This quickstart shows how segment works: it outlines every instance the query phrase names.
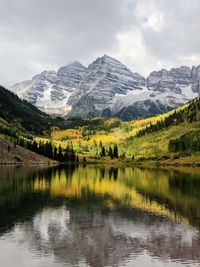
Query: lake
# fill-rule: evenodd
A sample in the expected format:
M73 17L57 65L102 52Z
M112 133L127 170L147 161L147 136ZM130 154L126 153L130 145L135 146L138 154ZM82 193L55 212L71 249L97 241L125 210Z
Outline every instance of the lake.
M93 267L116 266L137 266L142 267L161 266L200 266L200 170L194 169L173 170L150 168L89 166L69 167L65 166L48 168L30 167L18 167L0 166L0 267L33 267L89 266Z

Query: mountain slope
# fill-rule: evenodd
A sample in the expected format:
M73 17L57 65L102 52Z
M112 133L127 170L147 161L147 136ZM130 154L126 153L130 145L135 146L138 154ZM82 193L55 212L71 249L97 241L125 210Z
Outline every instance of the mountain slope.
M17 94L21 98L26 100L40 109L45 112L54 115L62 115L70 111L71 107L68 104L68 100L70 96L78 86L84 74L86 69L83 65L78 62L74 62L66 66L60 68L57 72L53 71L45 71L33 77L32 80L16 84L10 87L9 90Z
M34 106L28 102L24 100L18 99L20 98L11 92L0 86L0 118L2 118L8 122L13 124L30 132L40 134L49 129L51 126L56 125L56 121L54 120L46 114L39 110Z
M137 73L133 73L124 65L118 61L105 55L103 57L99 58L90 64L80 84L78 89L79 93L76 93L72 95L70 100L72 104L72 108L71 115L79 115L86 116L94 114L93 116L100 115L104 109L108 108L113 107L113 99L117 94L122 95L126 95L128 91L134 91L140 93L145 86L145 78ZM113 109L111 114L114 114L118 111Z
M127 155L134 157L138 161L153 160L160 161L164 164L191 165L200 165L200 148L199 144L200 138L200 99L199 97L177 109L156 117L136 121L131 123L134 128L134 134L122 142L121 146L125 150Z
M190 68L186 66L182 66L179 68L173 68L169 71L164 69L158 71L154 71L146 78L138 73L134 73L119 61L106 55L102 57L98 58L86 68L78 61L60 68L57 72L53 71L45 71L40 74L35 76L31 81L26 81L13 86L9 89L16 93L19 97L27 100L42 110L53 115L60 115L70 117L92 117L99 116L110 117L117 116L124 120L128 120L142 117L146 117L165 112L168 110L175 108L197 97L200 93L200 66Z
M64 148L72 146L81 159L86 158L88 162L105 162L109 163L113 160L117 163L119 157L122 162L126 161L129 162L133 160L139 161L148 160L154 160L155 162L166 159L173 159L188 156L187 163L192 164L195 160L195 164L200 164L200 148L199 144L200 138L200 97L174 110L157 116L143 119L139 119L127 122L122 121L116 118L106 119L101 117L81 120L77 120L72 127L68 127L64 130L56 129L52 131L50 136L36 137L33 139L38 143L42 142L46 143L51 142L54 148L60 146ZM112 152L117 150L116 156L114 159Z
M56 164L57 162L52 160L48 158L37 154L27 149L17 145L15 145L12 143L6 140L1 140L0 138L0 152L1 150L0 157L0 164L29 164L33 165L44 164Z
M200 97L199 97L197 98L196 98L180 109L176 110L167 116L164 117L157 121L156 123L152 124L141 130L137 133L137 136L142 136L148 133L156 132L157 131L161 129L164 129L171 126L178 125L185 122L187 123L198 122L200 121Z

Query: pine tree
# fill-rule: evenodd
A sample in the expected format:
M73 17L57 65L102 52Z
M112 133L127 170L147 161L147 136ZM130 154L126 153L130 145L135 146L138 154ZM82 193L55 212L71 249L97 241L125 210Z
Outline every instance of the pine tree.
M108 155L109 155L112 160L113 158L113 153L111 145L109 148Z
M52 159L53 159L53 147L51 142L47 142L46 144L45 142L44 149L44 155Z
M61 145L59 145L57 159L58 157L58 161L62 162L64 160L63 153Z
M31 150L37 153L38 151L38 146L36 141L34 140L31 145L32 145L32 149Z
M118 158L118 148L116 144L114 147L114 149L113 154L114 158Z
M64 161L69 162L70 160L70 148L68 144L64 152Z
M54 147L53 157L56 161L58 158L58 151L57 147Z
M101 154L100 152L101 157L105 157L106 155L105 147L103 146L102 145Z
M76 155L74 151L75 150L72 150L71 157L71 162L74 163L75 163L76 159Z

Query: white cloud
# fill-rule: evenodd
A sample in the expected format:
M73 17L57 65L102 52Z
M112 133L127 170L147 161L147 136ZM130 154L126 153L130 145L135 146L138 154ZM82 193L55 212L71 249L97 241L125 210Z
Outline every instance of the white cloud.
M137 28L133 28L132 30L121 33L118 34L117 38L118 44L118 48L115 52L111 53L111 55L121 61L129 67L132 71L142 73L146 75L150 74L149 73L149 67L155 67L156 63L152 57L148 55L145 47L143 43L143 38L139 29Z
M156 31L160 31L162 29L163 23L163 15L158 13L156 13L152 14L148 19L147 22L147 26L155 30Z

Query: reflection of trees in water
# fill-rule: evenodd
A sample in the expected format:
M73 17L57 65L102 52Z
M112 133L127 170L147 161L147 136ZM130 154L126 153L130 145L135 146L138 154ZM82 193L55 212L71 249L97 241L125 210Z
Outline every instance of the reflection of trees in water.
M189 219L190 224L200 228L200 209L199 205L200 195L200 175L182 174L178 172L132 168L102 167L95 166L79 167L68 167L63 166L54 168L40 169L19 167L18 169L2 168L2 176L0 182L0 233L10 230L16 223L21 222L21 226L27 233L24 241L34 245L36 249L49 253L53 250L54 255L66 263L69 258L71 263L76 263L82 256L92 266L105 266L104 264L116 265L135 254L144 252L145 248L151 254L160 258L177 259L181 261L194 259L200 262L199 253L200 244L198 235L195 231L160 216L154 216L151 212L163 215L174 220L179 220L181 215ZM69 221L61 221L62 213L56 213L63 204L67 205L70 212ZM46 217L46 231L42 221ZM54 211L53 217L58 219L58 223L51 218ZM43 225L43 230L38 228L38 224ZM43 208L51 206L50 211ZM137 211L129 207L144 210ZM42 208L44 213L38 213ZM44 232L48 240L44 239ZM37 213L38 218L33 217ZM113 211L117 208L118 212Z
M106 169L106 168L101 166L99 169L100 169L100 177L98 178L102 179L108 176L110 180L111 179L117 180L118 176L118 172L119 168L118 167L114 167L112 166Z
M45 183L51 184L51 179L56 174L60 174L60 171L64 169L68 178L72 176L75 167L73 166L69 168L61 167L44 168L36 167L22 167L24 166L16 167L7 167L0 166L1 175L0 184L0 235L7 231L9 231L16 223L25 221L31 217L40 209L48 205L52 206L56 206L62 204L62 200L52 199L49 195L49 191L37 192L34 191L34 183L36 179L43 181L45 178Z
M116 167L110 167L109 171L108 169L109 174L109 178L111 179L114 178L112 179L117 180L118 176L118 168Z
M112 207L129 206L141 208L167 216L176 220L180 220L182 216L189 219L190 223L200 228L200 208L199 204L200 196L199 190L200 184L200 179L198 175L187 174L171 171L141 169L128 167L124 167L118 168L113 166L109 167L96 166L78 167L73 166L69 167L63 166L43 169L39 168L27 168L21 167L16 170L16 168L6 168L2 175L0 183L0 205L8 206L8 212L4 210L7 214L15 212L18 208L23 207L24 197L30 206L30 210L35 208L40 202L45 203L45 198L50 198L51 203L55 203L60 198L76 200L78 202L88 202L89 205L98 205ZM9 211L10 206L14 207L14 211ZM35 199L37 193L37 200Z
M200 205L198 204L200 200L200 174L194 173L187 173L176 171L150 170L152 171L143 170L143 179L137 179L139 180L135 186L139 193L146 195L151 199L155 200L159 203L165 206L176 213L181 215L187 218L190 224L200 229ZM137 177L141 177L140 175Z

